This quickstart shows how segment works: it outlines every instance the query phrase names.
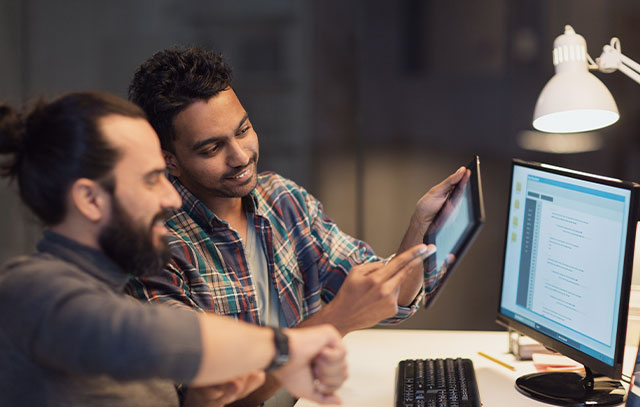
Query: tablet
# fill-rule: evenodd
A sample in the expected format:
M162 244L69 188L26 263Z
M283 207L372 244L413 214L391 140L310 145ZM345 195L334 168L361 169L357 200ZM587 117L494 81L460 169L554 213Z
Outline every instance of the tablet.
M460 182L451 190L446 200L425 234L423 240L425 244L435 244L437 248L436 253L425 260L425 306L432 302L438 292L480 230L485 218L480 175L480 166L479 157L475 156L473 160L466 166L467 172Z

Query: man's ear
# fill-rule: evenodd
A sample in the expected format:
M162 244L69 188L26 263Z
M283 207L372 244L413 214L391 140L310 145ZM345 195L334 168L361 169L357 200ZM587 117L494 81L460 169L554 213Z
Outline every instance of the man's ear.
M162 150L163 157L164 157L168 172L173 176L175 177L179 177L180 175L179 164L178 166L177 160L174 153L172 153L166 150Z
M70 192L70 199L72 204L76 207L77 211L89 220L97 223L109 215L110 209L110 196L97 182L86 178L79 178L72 184Z

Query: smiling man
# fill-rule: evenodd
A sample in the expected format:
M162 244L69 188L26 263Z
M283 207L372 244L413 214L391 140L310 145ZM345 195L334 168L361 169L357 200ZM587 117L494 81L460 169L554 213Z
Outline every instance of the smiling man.
M48 104L42 103L24 118L8 106L0 106L0 153L8 158L0 164L0 175L16 179L22 200L47 227L35 254L15 259L0 270L0 406L179 406L175 383L187 383L192 386L184 401L186 405L220 406L248 393L264 381L263 369L270 370L292 393L324 403L339 402L334 393L346 378L344 348L337 330L329 326L287 330L262 328L218 316L135 301L123 293L129 276L153 275L163 267L168 257L165 221L167 213L180 207L181 199L165 176L165 166L157 136L138 107L106 93L72 93ZM201 387L226 382L225 387Z
M174 48L156 53L139 67L129 88L130 99L142 107L160 138L171 181L182 197L183 204L169 219L171 261L160 275L136 279L129 288L133 295L153 301L165 302L230 316L255 324L288 327L331 323L343 334L382 322L393 323L404 320L416 311L422 294L424 258L435 250L421 244L424 233L443 203L448 192L463 176L462 168L432 189L420 199L395 257L388 261L377 257L368 244L345 234L323 211L321 203L299 185L275 173L258 173L259 144L256 130L231 85L232 70L219 55L199 48ZM263 401L276 386L268 383L263 394L256 394L252 401Z

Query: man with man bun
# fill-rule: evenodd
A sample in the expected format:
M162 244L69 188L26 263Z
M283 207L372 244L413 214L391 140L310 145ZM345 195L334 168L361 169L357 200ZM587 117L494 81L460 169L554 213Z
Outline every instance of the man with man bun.
M12 260L0 270L0 406L178 406L179 400L174 384L185 383L194 388L228 382L227 391L219 395L219 386L209 400L201 390L196 400L187 392L183 404L222 405L248 393L264 381L263 369L272 373L293 394L323 403L340 402L334 392L346 378L345 352L338 332L331 326L284 330L259 327L211 314L135 301L122 292L129 276L152 275L163 267L168 256L164 223L168 212L181 206L180 197L165 176L165 166L157 136L137 106L107 94L88 92L68 94L50 103L41 103L24 119L10 106L0 106L0 153L7 158L0 164L1 175L16 181L21 198L46 227L36 253Z

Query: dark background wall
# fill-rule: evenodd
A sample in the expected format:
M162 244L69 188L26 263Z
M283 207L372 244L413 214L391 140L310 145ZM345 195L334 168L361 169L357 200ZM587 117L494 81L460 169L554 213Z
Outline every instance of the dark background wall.
M586 40L593 59L612 36L619 36L624 54L640 60L640 3L632 0L577 0L560 2L551 0L404 0L242 1L114 0L106 2L71 0L0 0L0 100L20 104L39 96L52 97L71 90L94 89L107 90L123 97L135 68L152 53L175 44L194 44L222 51L235 68L235 88L261 137L261 170L272 169L299 182L324 202L326 210L345 231L368 241L382 256L395 252L419 196L477 153L481 157L487 224L436 302L399 327L453 329L498 329L494 322L502 260L510 161L514 156L632 180L639 181L640 88L621 74L597 74L610 89L622 114L618 124L600 132L605 145L598 151L576 154L553 154L523 150L516 142L522 131L531 130L531 118L538 93L553 73L551 54L553 39L570 23ZM20 206L13 187L3 184L0 189L0 260L31 251L40 231Z

